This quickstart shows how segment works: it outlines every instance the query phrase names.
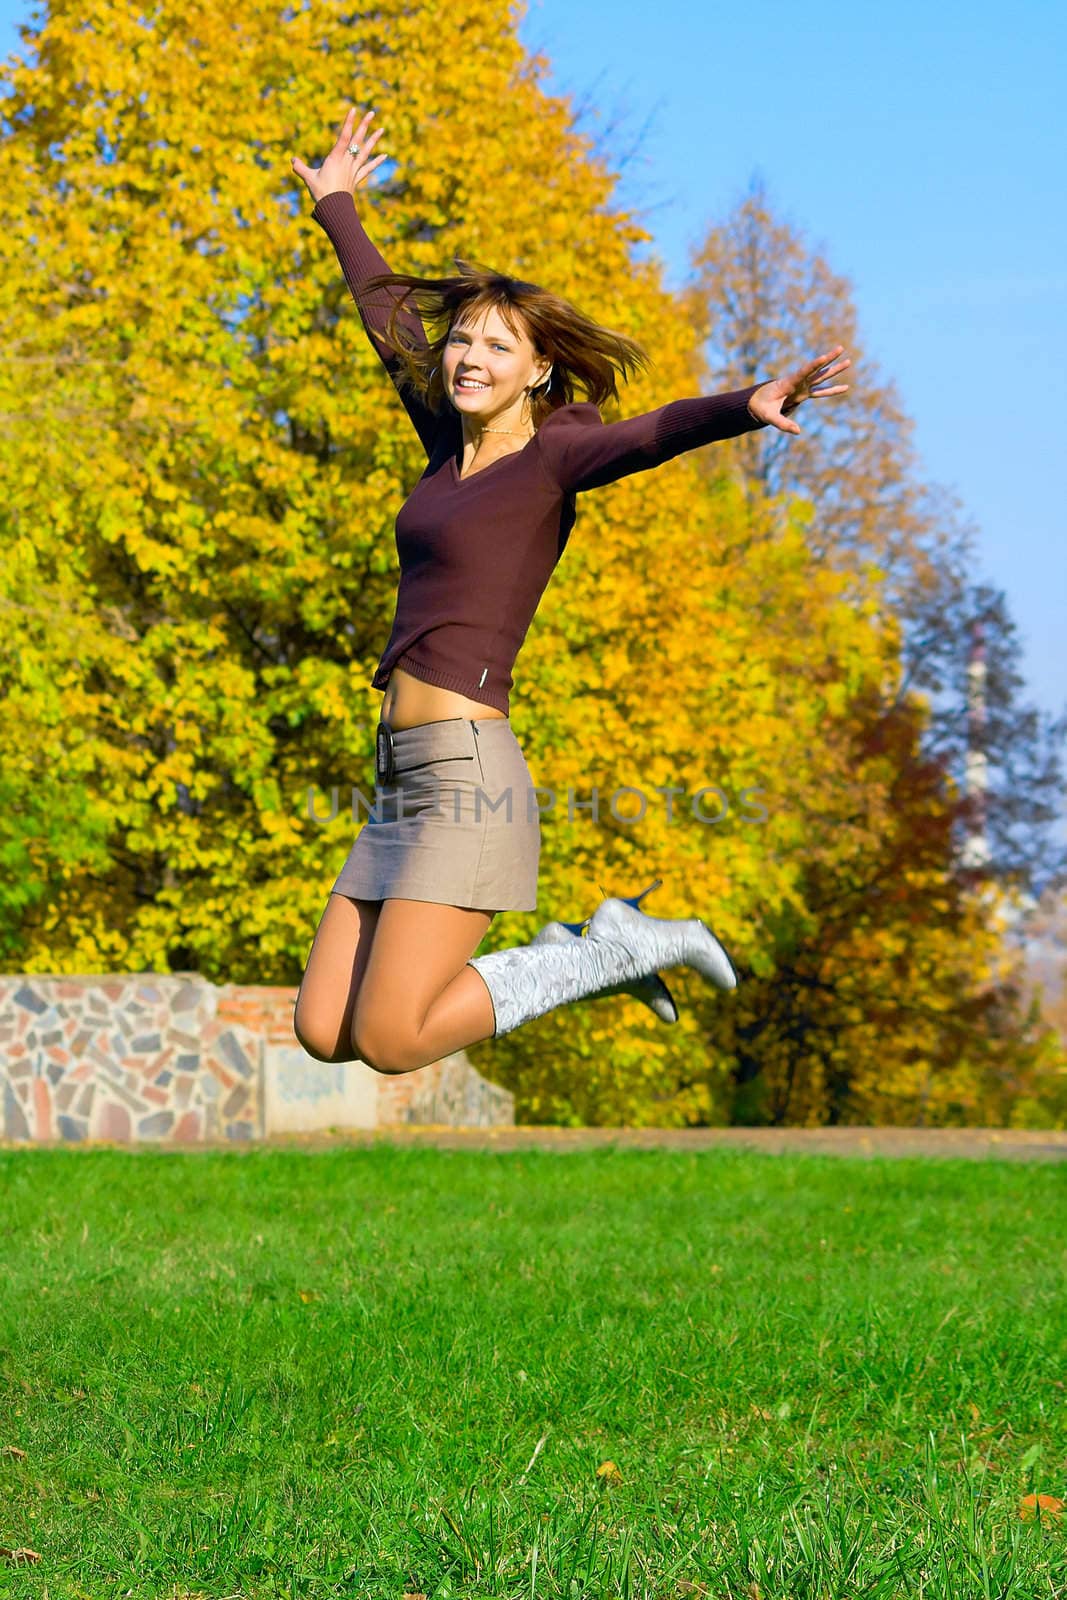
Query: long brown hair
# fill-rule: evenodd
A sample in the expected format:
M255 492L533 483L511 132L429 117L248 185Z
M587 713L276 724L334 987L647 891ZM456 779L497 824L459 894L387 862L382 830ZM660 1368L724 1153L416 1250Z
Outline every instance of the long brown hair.
M385 332L374 335L401 355L406 371L402 379L435 414L442 414L447 403L441 373L441 358L453 326L493 306L517 337L516 318L520 319L539 359L552 361L548 395L541 384L529 400L535 429L554 410L575 400L576 386L598 407L610 398L617 400L616 370L627 380L632 372L652 364L649 354L636 340L595 323L568 301L539 286L456 256L459 276L436 278L400 273L377 274L365 281L364 290L383 288L404 290L395 297ZM412 299L425 323L444 326L424 345L414 345L399 336L396 320Z

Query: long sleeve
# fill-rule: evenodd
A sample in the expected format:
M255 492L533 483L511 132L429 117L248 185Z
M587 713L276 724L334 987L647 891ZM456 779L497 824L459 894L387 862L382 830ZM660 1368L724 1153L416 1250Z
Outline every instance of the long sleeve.
M611 423L604 423L596 404L584 401L561 407L543 422L537 433L545 463L560 487L571 494L606 485L626 475L648 470L694 447L743 434L766 425L749 412L747 401L763 383L757 383L741 390L674 401L652 411Z
M365 289L366 282L373 276L390 270L384 258L365 232L351 192L343 190L324 195L316 204L311 214L333 243L345 279L373 348L392 379L428 456L432 454L442 421L402 380L406 378L406 369L400 356L375 336L386 330L393 305L400 295L400 290L383 286L371 292ZM410 307L410 302L397 316L397 330L414 345L426 348L428 343L421 319Z

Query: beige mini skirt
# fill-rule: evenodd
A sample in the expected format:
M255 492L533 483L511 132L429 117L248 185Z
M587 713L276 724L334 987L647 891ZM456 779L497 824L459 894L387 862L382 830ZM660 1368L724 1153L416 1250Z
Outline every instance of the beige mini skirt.
M530 911L536 909L541 824L532 777L508 718L452 718L392 731L394 772L389 784L379 784L376 769L365 792L368 805L360 808L366 817L331 891L352 898L380 901L390 897L417 899L475 909Z

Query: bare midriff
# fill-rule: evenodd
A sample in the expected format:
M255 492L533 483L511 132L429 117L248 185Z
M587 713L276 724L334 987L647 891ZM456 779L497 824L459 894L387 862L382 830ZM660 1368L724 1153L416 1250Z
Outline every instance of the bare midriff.
M398 666L393 666L384 694L379 715L394 730L412 727L423 723L460 717L474 720L486 718L504 718L505 714L498 709L453 691L424 682Z

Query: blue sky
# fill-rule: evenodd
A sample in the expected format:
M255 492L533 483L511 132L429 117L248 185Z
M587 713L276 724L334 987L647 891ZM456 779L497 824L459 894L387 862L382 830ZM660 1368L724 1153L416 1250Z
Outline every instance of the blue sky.
M1032 699L1049 711L1067 701L1067 546L1064 486L1067 353L1067 124L1062 113L1067 7L1044 0L995 7L986 0L899 0L892 10L835 0L727 6L712 0L525 0L519 36L553 63L545 88L597 106L580 125L607 138L623 171L615 198L642 216L671 289L690 276L690 256L710 222L724 217L757 170L767 183L771 203L852 283L866 354L895 385L916 426L915 442L923 475L954 490L977 533L978 574L1005 589L1025 646L1024 666ZM0 0L0 56L21 48L16 23L31 20L31 6Z
M642 216L670 288L678 289L691 275L690 258L710 223L728 214L755 171L764 176L771 203L852 284L866 356L896 385L903 406L913 420L921 473L958 494L962 519L974 523L981 574L1005 590L1024 644L1029 695L1042 708L1059 711L1067 700L1067 396L1067 122L1062 111L1067 39L1067 5L1030 0L1007 7L984 0L898 0L893 9L832 0L723 5L719 0L528 0L519 30L524 44L553 63L545 88L601 108L579 124L594 134L615 123L610 145L626 163L616 194Z

